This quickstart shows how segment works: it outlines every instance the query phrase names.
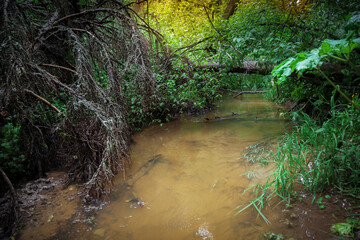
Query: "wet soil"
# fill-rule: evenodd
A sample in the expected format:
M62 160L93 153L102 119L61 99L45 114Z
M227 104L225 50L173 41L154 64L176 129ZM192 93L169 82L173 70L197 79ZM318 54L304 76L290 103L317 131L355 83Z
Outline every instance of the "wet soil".
M56 235L57 231L62 228L67 221L71 221L80 206L80 199L77 197L79 189L77 185L71 185L65 188L66 173L57 171L55 172L49 172L46 178L27 183L25 187L18 190L21 208L20 210L22 214L22 221L20 225L24 226L16 235L17 239L23 240L30 239L49 239Z
M294 239L339 239L339 236L337 236L331 232L331 227L336 223L345 222L346 218L356 213L360 213L354 207L359 206L359 202L355 199L345 197L335 193L329 193L318 194L314 200L314 196L308 193L299 191L299 196L293 199L291 204L282 205L282 209L283 215L280 221L284 227L283 231L274 230L274 232L283 234L287 239L291 237Z

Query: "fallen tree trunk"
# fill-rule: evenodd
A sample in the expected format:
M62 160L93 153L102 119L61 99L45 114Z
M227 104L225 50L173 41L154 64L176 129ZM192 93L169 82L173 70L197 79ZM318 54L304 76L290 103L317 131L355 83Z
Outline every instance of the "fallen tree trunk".
M214 63L210 63L201 65L194 67L195 72L196 71L201 71L207 69L215 71L219 71L226 68L226 72L231 73L241 73L254 74L267 75L271 74L272 69L277 65L270 65L263 62L257 61L244 61L241 66L237 65L232 66L232 67L227 66L224 64ZM345 67L339 64L327 63L325 63L319 68L323 71L330 71L336 73L341 73L341 72Z
M224 65L226 64L210 63L201 65L194 68L195 71L200 71L205 69L209 69L215 71L219 71L222 69L227 69L227 72L237 73L241 73L256 74L266 75L270 74L274 66L265 65L264 62L252 61L244 61L242 66L236 65L231 67Z

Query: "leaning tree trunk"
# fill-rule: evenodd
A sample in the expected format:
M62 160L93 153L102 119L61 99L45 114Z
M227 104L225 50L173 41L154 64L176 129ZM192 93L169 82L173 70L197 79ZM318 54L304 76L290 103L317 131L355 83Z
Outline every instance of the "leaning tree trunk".
M227 19L231 17L234 13L236 9L237 5L240 1L241 0L228 0L228 3L223 15L223 18Z

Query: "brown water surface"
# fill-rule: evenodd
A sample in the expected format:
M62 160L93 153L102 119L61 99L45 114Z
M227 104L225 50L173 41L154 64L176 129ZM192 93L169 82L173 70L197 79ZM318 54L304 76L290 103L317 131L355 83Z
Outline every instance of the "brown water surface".
M235 100L226 98L217 111L206 116L192 117L174 121L161 126L157 125L148 128L134 136L135 143L132 147L131 156L133 165L124 183L122 176L117 179L117 186L111 197L109 205L96 218L96 228L84 236L89 239L234 239L257 239L262 231L266 231L267 225L256 213L252 208L236 216L232 211L236 206L249 203L254 196L250 190L244 194L244 190L258 183L264 183L272 168L272 164L265 165L246 161L243 157L245 149L250 145L260 142L270 150L270 142L285 131L286 122L280 119L278 110L273 104L262 100L262 96L247 95ZM273 212L269 217L269 221L277 221L277 213Z
M34 210L23 210L29 215L27 223L20 236L20 240L35 239L60 240L64 239L115 240L170 240L215 239L219 240L248 239L265 239L264 233L282 233L288 239L335 239L328 233L333 223L345 221L344 216L354 204L343 196L334 195L329 199L323 196L327 193L318 194L317 198L322 196L325 210L313 202L313 196L300 190L297 197L287 206L276 197L266 204L262 212L272 224L267 224L252 206L235 216L237 206L241 209L249 204L254 199L253 186L265 183L270 173L276 166L271 161L270 151L276 151L279 138L289 128L286 122L279 117L279 112L283 111L273 104L262 100L262 95L246 95L235 99L225 98L218 110L205 116L189 117L173 121L162 126L154 125L135 135L131 151L133 166L127 172L126 179L120 174L115 181L114 191L110 196L109 204L102 203L98 206L81 206L80 199L76 197L76 185L70 186L66 189L49 192Z

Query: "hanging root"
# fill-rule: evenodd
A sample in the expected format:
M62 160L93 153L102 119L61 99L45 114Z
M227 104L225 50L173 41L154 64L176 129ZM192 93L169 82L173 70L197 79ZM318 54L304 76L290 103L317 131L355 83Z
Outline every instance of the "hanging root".
M104 196L110 191L113 176L120 171L125 171L126 166L130 164L128 156L128 146L131 129L128 123L127 103L123 91L130 86L137 95L142 97L141 106L145 113L150 107L151 97L157 90L150 60L151 46L149 41L138 28L146 29L153 40L160 42L158 33L144 24L137 24L127 6L118 1L102 1L92 6L73 6L70 2L63 2L61 6L42 1L36 2L10 1L6 0L1 5L3 16L0 23L5 31L0 32L1 40L1 77L0 106L21 120L21 138L26 158L30 163L32 172L40 177L51 167L68 166L70 180L80 180L84 182L84 195L87 200ZM152 55L156 62L156 55Z

